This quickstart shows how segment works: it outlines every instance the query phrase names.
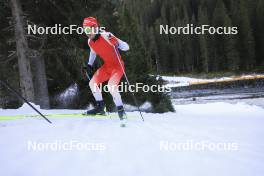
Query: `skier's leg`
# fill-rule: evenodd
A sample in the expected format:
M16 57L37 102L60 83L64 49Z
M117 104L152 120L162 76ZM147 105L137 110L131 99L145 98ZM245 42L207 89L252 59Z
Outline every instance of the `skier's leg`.
M123 72L119 69L113 71L111 76L108 82L108 86L111 94L113 98L113 100L117 108L120 119L123 120L125 113L121 96L118 90L118 85L123 75Z
M111 94L113 98L113 100L116 106L122 106L123 104L120 93L119 93L118 89L118 85L123 75L123 73L119 70L114 70L108 82L108 87Z
M111 74L110 76L106 71L106 70L105 66L103 66L97 70L93 76L89 83L90 88L96 101L101 101L103 100L101 91L99 87L101 83L102 83L106 81L110 78Z
M110 76L106 71L104 66L103 66L97 70L92 78L89 83L90 88L96 101L96 107L94 109L87 111L87 115L101 114L105 114L105 104L103 100L101 91L99 87L101 83L102 83L109 79Z

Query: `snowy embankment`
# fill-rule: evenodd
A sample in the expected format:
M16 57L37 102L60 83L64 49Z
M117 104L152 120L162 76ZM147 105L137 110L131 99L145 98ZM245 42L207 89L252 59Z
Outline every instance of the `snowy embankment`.
M0 163L1 167L0 174L7 176L21 175L34 176L60 175L69 176L73 175L112 176L160 176L167 175L190 176L236 176L262 176L264 172L264 143L262 139L264 135L264 109L244 104L212 103L204 104L176 105L177 113L153 114L144 112L145 122L141 121L137 112L129 112L128 116L133 117L128 120L128 127L121 129L117 118L49 118L54 124L49 124L39 117L5 121L0 121ZM24 107L17 110L0 110L0 115L28 114L30 110ZM45 113L62 113L61 110L41 110ZM64 146L72 143L78 144L70 150ZM78 113L83 111L63 110L63 113Z
M202 79L187 77L169 76L161 76L163 80L164 80L167 82L166 86L171 87L179 87L192 85L199 84L217 83L222 82L226 82L242 80L248 80L255 79L264 78L264 75L262 74L254 74L250 75L246 75L236 76L217 78L207 79Z

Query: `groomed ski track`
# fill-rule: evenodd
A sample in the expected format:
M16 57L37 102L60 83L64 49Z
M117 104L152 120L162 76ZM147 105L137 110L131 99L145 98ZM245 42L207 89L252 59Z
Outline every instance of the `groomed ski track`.
M262 176L264 171L263 165L264 161L264 143L262 139L264 134L264 109L256 106L252 106L244 104L231 104L218 102L218 103L187 105L177 105L176 109L177 113L154 114L150 113L144 113L145 122L142 122L138 112L129 112L134 117L128 120L128 126L125 128L120 128L118 118L78 118L74 117L60 118L49 118L54 124L49 124L39 117L34 117L15 120L4 120L0 121L0 144L1 148L0 153L1 175L10 176L20 175L35 176L59 175L70 176L74 175L83 176L89 175L94 176L161 176L166 175L189 176L197 175L210 176L237 176ZM104 150L91 151L73 150L67 151L61 150L33 151L28 149L28 141L40 143L49 143L57 141L67 142L74 141L82 143L95 143L104 145ZM174 144L187 141L200 142L206 141L212 143L237 143L238 149L233 151L195 150L177 150L172 148L168 150L161 147L161 142L168 142ZM12 110L0 110L1 114L15 114L19 112ZM63 113L73 113L73 111L65 112ZM54 113L57 111L49 111Z

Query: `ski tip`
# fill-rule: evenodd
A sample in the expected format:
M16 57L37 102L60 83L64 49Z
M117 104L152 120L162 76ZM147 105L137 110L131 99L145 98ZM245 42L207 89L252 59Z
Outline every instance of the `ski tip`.
M126 119L122 119L121 121L120 119L120 127L126 127L127 120Z

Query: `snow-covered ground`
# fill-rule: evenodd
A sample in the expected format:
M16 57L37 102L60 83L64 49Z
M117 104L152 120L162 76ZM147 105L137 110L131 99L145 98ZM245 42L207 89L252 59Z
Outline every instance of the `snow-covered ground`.
M169 87L179 87L188 86L193 84L208 83L226 81L233 81L238 80L249 79L264 78L264 75L262 74L250 74L252 75L248 75L234 76L226 77L207 79L201 79L189 77L173 76L161 76L161 78L167 82L166 86Z
M219 95L221 96L215 95L217 96L196 97L194 102L193 97L189 98L184 98L174 99L171 101L175 104L180 105L186 104L184 105L191 104L202 104L210 102L210 103L217 102L220 100L224 102L233 104L242 103L250 105L255 105L264 108L264 98L249 98L245 95Z
M162 176L167 175L194 176L262 176L264 172L264 143L263 139L264 133L264 109L242 103L234 104L215 102L216 103L179 105L175 106L177 113L153 114L144 112L145 122L141 121L137 112L129 112L128 116L133 117L128 120L128 126L124 128L119 128L119 120L115 118L80 118L76 117L68 118L51 118L51 125L39 117L4 121L0 121L0 167L0 175L7 176L35 176L60 175L69 176L73 175L110 176ZM0 115L28 114L35 113L25 106L17 110L0 110ZM83 112L79 110L42 110L43 113L70 113ZM66 150L71 146L73 150Z

